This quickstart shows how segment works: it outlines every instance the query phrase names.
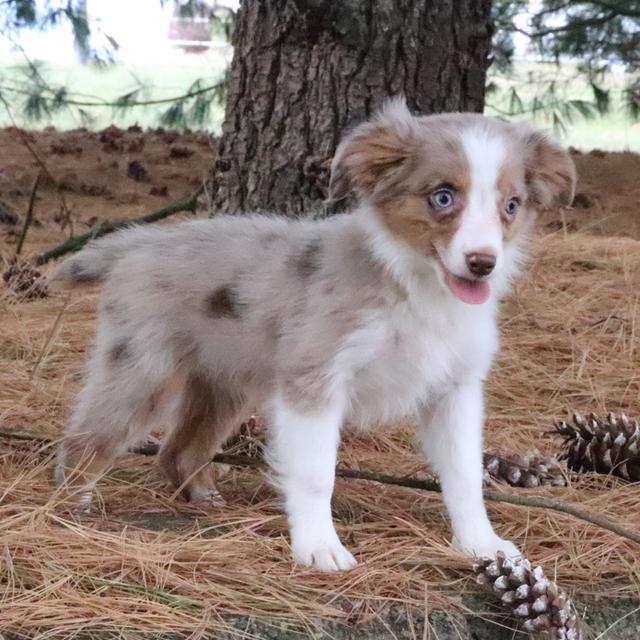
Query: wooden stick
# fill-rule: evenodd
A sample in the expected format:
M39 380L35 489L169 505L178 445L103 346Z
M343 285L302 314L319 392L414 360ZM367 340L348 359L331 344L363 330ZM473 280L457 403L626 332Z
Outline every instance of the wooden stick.
M488 501L506 503L529 508L541 508L566 514L614 533L640 545L640 533L613 522L608 519L557 499L540 496L505 494L488 488L483 494ZM397 477L369 470L358 470L345 468L338 466L335 471L337 477L362 480L441 493L441 488L438 482L432 479L423 480L409 477ZM262 460L242 455L233 455L221 453L213 458L212 463L254 468L266 466ZM24 441L36 441L42 444L50 443L51 440L33 433L22 431L0 430L0 438L12 438ZM146 443L137 447L130 448L130 452L145 455L157 455L160 446L154 443Z
M202 187L188 196L171 203L162 208L135 219L119 221L104 221L85 234L73 237L35 257L36 265L41 265L71 252L78 251L89 241L123 228L133 225L154 223L177 213L187 211L195 213L198 197L202 190Z
M608 519L576 506L557 499L540 496L505 494L489 489L484 492L485 497L488 501L507 503L532 508L541 508L567 514L579 519L615 533L620 536L640 544L640 533L617 524Z
M21 253L27 233L32 221L35 202L38 188L42 174L42 168L38 173L34 181L29 200L28 207L22 230L16 246L15 256L16 260Z

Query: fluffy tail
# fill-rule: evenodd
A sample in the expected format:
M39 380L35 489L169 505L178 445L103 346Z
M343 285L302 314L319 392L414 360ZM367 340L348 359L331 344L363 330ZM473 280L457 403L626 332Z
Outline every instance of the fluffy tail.
M51 277L52 282L72 285L84 283L100 282L104 280L118 260L137 244L138 238L136 233L129 229L124 229L97 240L92 241L78 253L66 258L57 268Z

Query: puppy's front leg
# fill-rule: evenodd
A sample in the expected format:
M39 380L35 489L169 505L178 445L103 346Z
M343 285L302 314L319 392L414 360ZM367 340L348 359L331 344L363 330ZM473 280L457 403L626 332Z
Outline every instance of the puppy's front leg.
M322 571L333 571L349 569L356 565L355 559L341 543L332 522L331 505L340 428L343 420L342 411L337 407L326 407L308 414L295 411L285 405L281 399L274 401L273 422L267 454L268 461L275 473L275 482L284 495L294 561L304 565L313 566Z
M477 381L457 386L435 402L422 410L418 431L425 456L440 478L444 501L450 517L454 536L453 546L475 556L493 556L498 551L502 551L509 557L520 556L519 550L510 542L502 539L495 534L487 516L482 491L482 464L483 394L481 381Z

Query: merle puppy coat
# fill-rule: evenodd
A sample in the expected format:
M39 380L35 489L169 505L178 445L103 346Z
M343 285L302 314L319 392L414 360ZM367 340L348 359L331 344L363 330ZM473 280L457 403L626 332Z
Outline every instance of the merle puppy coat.
M330 506L340 431L344 423L369 427L411 417L425 456L440 478L456 546L472 554L519 553L514 545L493 533L482 499L483 384L498 346L497 309L523 259L528 231L539 208L572 201L575 179L573 163L565 151L529 126L509 124L471 113L419 117L411 115L402 102L393 102L368 122L356 128L341 142L332 165L331 195L338 199L354 189L361 204L355 211L322 221L290 220L268 215L226 216L168 226L131 228L94 242L60 266L56 278L72 283L103 282L96 341L87 376L60 453L59 477L80 487L87 506L95 480L116 456L159 424L168 431L159 461L186 498L214 505L221 503L208 461L234 431L247 408L262 406L270 425L268 456L275 483L284 495L294 560L324 570L348 569L356 563L333 529Z

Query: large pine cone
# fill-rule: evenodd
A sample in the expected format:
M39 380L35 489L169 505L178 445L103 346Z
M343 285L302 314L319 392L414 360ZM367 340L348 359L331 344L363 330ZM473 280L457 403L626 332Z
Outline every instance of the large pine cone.
M495 559L483 559L473 567L479 584L490 586L500 599L501 603L522 621L523 628L537 638L549 640L581 640L582 636L568 595L544 575L542 568L538 566L533 568L528 560L509 561L504 554L499 552Z
M536 451L522 455L514 451L503 449L486 449L483 455L484 475L485 484L494 479L516 487L531 488L542 486L567 486L566 476L555 457L545 457Z
M594 471L599 473L616 475L630 481L640 481L640 421L629 419L626 415L609 413L605 418L600 418L592 413L587 417L574 413L572 425L560 420L555 425L555 430L564 440L564 451L559 459L567 461L567 466L573 471Z

